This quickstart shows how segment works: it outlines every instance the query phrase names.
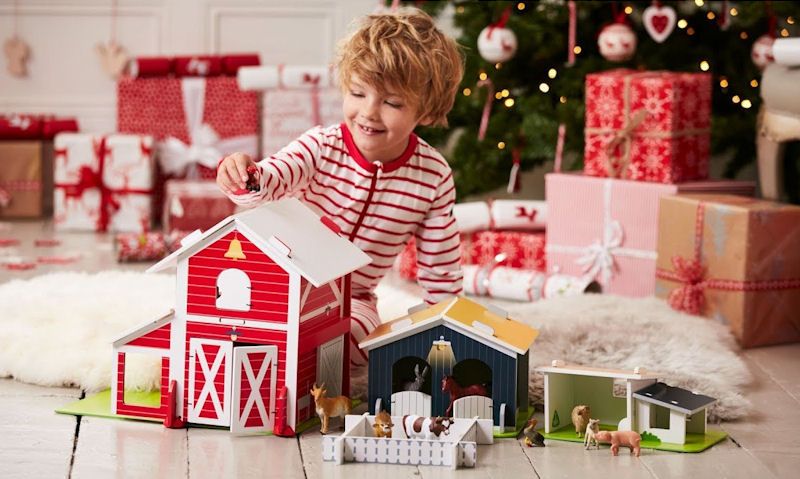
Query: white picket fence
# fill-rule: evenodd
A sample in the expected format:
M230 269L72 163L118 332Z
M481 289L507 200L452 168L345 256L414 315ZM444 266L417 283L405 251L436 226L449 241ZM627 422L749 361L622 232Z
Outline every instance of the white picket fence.
M493 419L493 403L492 399L484 396L472 395L457 399L453 404L453 417L458 418L468 418L477 417L481 419Z
M438 440L416 439L408 439L402 429L402 416L393 416L392 438L378 438L373 436L373 426L375 418L366 413L362 416L348 415L345 419L345 432L340 436L323 436L322 450L323 460L340 464L347 462L444 466L453 469L459 467L475 467L477 460L477 444L493 444L493 425L491 420L474 418L470 419L461 418L455 419L449 430L450 434Z
M391 399L391 412L393 416L414 415L418 415L427 417L431 416L431 396L427 394L417 391L403 391L392 394Z

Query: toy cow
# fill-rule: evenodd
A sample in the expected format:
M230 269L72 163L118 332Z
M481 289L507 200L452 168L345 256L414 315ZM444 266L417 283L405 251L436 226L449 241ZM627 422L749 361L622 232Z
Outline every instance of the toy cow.
M437 417L424 417L416 415L405 415L402 421L403 429L407 438L423 438L428 440L439 439L444 435L449 435L449 428L452 423L452 418L439 416Z
M611 451L613 456L618 456L619 446L629 447L631 451L636 457L640 457L640 446L641 438L640 434L634 431L600 431L595 434L596 440L602 442L611 444Z

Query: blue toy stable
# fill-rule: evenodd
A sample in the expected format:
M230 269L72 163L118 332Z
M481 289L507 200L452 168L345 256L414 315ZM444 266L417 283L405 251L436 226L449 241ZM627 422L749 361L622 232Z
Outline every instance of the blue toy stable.
M376 414L376 406L384 409L394 416L409 414L491 418L498 433L515 429L518 408L528 411L529 348L538 334L534 329L508 318L504 311L486 308L465 298L455 298L415 312L383 325L364 340L359 347L367 350L369 355L369 381L368 392L370 412ZM471 392L455 403L451 414L445 414L451 403L451 394L443 390L443 378L452 376L459 388ZM485 390L487 395L474 392Z

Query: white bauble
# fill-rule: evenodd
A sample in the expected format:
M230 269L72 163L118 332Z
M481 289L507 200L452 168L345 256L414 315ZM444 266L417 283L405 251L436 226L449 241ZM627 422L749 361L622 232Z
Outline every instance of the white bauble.
M751 50L751 60L761 71L770 63L774 62L773 51L773 47L775 40L771 35L765 34L757 39L754 43Z
M620 62L628 60L632 57L635 52L637 43L637 39L635 34L631 27L623 23L613 23L603 28L598 37L598 42L599 50L602 56L609 61Z
M478 50L482 58L489 62L494 63L509 61L515 54L517 49L517 38L513 31L507 28L501 27L490 26L483 29L478 37L477 44Z

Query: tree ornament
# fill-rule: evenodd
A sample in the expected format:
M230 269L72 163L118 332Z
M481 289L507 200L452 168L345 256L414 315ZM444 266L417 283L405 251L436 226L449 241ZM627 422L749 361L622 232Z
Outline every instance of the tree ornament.
M643 15L642 19L646 30L653 40L659 43L663 43L671 34L676 26L677 18L676 10L669 6L663 6L660 2L656 1L650 6L645 9Z
M30 54L30 49L26 42L16 35L4 41L4 53L6 57L7 65L7 70L12 76L19 77L25 77L27 73L26 63Z
M751 50L751 59L756 66L761 70L762 70L770 63L774 62L773 51L773 46L776 38L769 34L764 34L757 39L754 43Z
M117 0L112 0L110 41L106 44L98 44L95 49L99 56L101 65L105 73L109 75L112 79L116 79L123 74L129 62L129 58L123 47L116 42Z
M513 31L504 27L510 15L511 10L508 7L503 13L499 21L484 28L480 33L477 42L478 51L483 59L492 63L505 62L511 59L515 55L517 48L517 38Z
M635 52L637 43L636 35L632 29L624 20L624 17L618 17L616 22L603 27L598 37L598 44L601 55L607 60L615 62L621 62L629 60Z

